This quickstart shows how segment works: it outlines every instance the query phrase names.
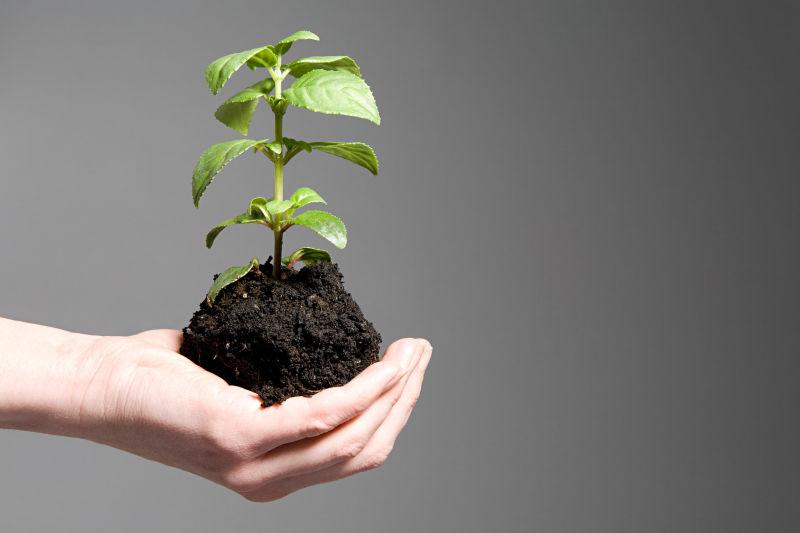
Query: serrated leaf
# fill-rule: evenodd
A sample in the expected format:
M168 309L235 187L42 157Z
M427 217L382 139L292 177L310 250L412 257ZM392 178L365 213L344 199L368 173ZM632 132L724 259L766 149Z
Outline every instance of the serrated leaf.
M317 69L307 73L295 81L293 85L283 93L283 97L291 104L311 111L330 114L346 115L370 120L376 124L380 124L380 116L372 93L368 85L360 78L348 72Z
M215 117L221 122L227 126L245 135L247 135L252 118L261 97L268 96L275 84L271 78L266 79L250 86L236 94L224 102L215 112Z
M298 78L311 71L316 69L333 70L348 72L360 78L361 74L358 64L353 59L348 56L312 56L296 60L287 65L292 75Z
M309 151L316 150L345 159L365 168L370 171L373 175L377 175L379 168L379 162L373 148L366 144L361 142L308 142L291 139L290 141L285 138L284 141L287 146L287 154L283 160L288 163L299 152L301 148Z
M314 264L323 261L331 261L330 254L326 251L321 249L309 247L304 247L296 250L289 256L282 259L282 263L290 269L297 263L301 261L308 265Z
M312 32L305 30L300 30L285 38L277 42L274 46L275 52L282 55L288 52L293 42L300 40L310 40L319 41L319 37Z
M306 211L291 219L290 222L307 227L332 243L338 248L345 248L347 241L347 235L346 228L343 222L336 216L326 212L317 210Z
M255 68L266 68L275 66L277 63L277 57L273 46L266 46L259 52L249 59L248 58L247 65L251 70L255 70Z
M249 149L264 141L258 141L247 139L240 139L216 144L210 147L202 154L197 163L193 172L192 183L192 192L195 207L198 207L200 199L216 175L231 161Z
M319 203L328 204L317 192L310 188L306 187L299 188L291 195L290 200L295 208L299 208L312 203Z
M248 134L250 124L254 113L257 107L258 100L254 99L253 100L240 102L226 102L219 107L215 112L214 116L221 122L232 129L244 135Z
M292 201L287 199L281 200L272 199L268 201L265 207L268 212L271 216L279 215L291 209L294 205Z
M215 112L215 117L221 122L227 126L245 135L248 133L249 127L260 98L268 96L274 85L273 80L269 78L250 86L236 94L224 102Z
M227 269L216 278L211 287L207 295L208 304L212 306L216 298L222 290L229 285L237 281L249 273L260 268L259 259L253 258L249 264L242 266L234 266Z
M311 31L305 30L300 30L295 32L289 36L282 39L275 44L283 44L292 43L298 40L310 40L319 41L319 37Z
M205 78L211 92L216 95L224 86L230 77L243 65L251 58L268 47L265 46L245 51L230 54L217 59L208 65L205 70Z
M310 144L313 149L348 160L370 171L373 175L377 175L379 167L379 163L375 153L371 146L360 142L311 142Z
M261 216L255 216L249 212L248 213L244 213L232 218L222 221L210 231L208 233L206 237L206 244L207 248L211 248L216 238L224 229L233 225L246 224L255 224L257 223L264 224L266 220Z

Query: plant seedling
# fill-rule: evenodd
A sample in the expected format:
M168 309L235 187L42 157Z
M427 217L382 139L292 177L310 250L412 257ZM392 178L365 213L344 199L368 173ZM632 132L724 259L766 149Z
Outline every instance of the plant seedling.
M323 210L295 211L312 203L327 204L315 190L302 186L286 198L284 194L284 167L301 152L323 152L352 162L377 175L379 163L373 149L363 142L336 142L306 141L285 137L283 133L283 118L289 105L321 113L354 116L380 125L380 117L372 92L362 78L358 64L349 56L312 56L285 62L284 57L297 40L320 40L313 32L301 30L273 44L227 55L215 60L206 67L205 76L210 91L216 96L235 72L246 64L251 70L265 69L269 76L229 97L214 113L219 121L243 135L247 135L254 113L262 99L274 113L274 137L257 140L243 138L215 144L202 153L195 167L192 179L192 192L195 208L217 174L234 159L248 151L265 156L274 166L274 189L272 197L254 197L245 212L219 223L205 236L208 249L226 227L242 224L260 224L272 231L274 243L272 279L281 280L282 266L289 269L301 261L307 264L331 260L328 251L303 246L286 257L282 256L283 234L292 226L303 226L314 231L340 249L347 244L346 227L340 218ZM260 266L255 257L248 265L230 267L217 277L207 295L208 304L212 304L221 290ZM289 75L296 79L290 87L283 89L283 83Z

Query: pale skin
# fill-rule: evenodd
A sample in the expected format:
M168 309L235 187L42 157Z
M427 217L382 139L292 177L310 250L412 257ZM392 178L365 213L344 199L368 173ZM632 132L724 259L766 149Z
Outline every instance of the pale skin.
M202 476L257 502L273 501L305 487L336 480L383 465L420 395L424 374L431 357L431 345L424 339L401 339L392 344L381 361L372 365L346 385L321 391L313 396L292 398L279 405L263 408L256 394L225 382L177 353L181 338L176 330L154 330L127 337L98 337L0 318L0 428L24 430L82 438L111 446Z

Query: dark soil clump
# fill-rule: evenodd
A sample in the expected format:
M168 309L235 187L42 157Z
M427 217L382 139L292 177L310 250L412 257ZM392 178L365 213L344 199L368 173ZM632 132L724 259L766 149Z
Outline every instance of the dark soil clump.
M287 273L287 279L277 282L269 277L272 267L269 262L222 290L211 307L205 300L183 331L184 337L180 352L200 366L220 376L230 384L248 389L260 395L265 406L281 402L293 396L308 396L322 389L345 384L368 366L378 360L381 337L343 286L341 273L334 263L322 262Z

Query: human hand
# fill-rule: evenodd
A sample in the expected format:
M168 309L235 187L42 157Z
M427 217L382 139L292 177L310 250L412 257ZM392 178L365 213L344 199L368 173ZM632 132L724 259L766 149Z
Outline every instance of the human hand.
M235 491L252 501L272 501L307 486L331 481L380 466L385 461L419 396L424 374L431 356L431 345L423 339L403 339L391 345L382 361L372 365L345 386L324 390L309 398L297 397L264 409L257 394L229 384L177 353L181 338L176 330L155 330L128 337L98 337L87 343L84 359L93 362L74 415L75 427L70 433L200 475Z

